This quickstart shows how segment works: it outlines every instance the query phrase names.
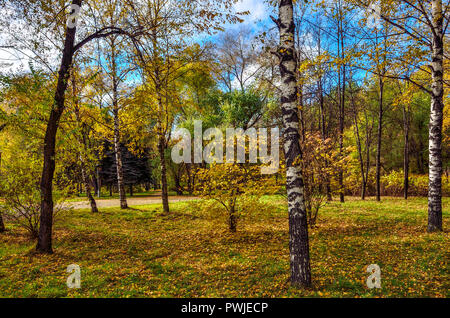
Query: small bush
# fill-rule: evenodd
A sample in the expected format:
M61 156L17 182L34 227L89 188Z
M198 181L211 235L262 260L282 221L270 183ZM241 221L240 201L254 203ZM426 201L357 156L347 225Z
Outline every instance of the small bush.
M195 193L205 199L212 199L216 204L211 205L211 201L207 203L208 209L215 210L218 206L222 212L225 212L230 232L235 232L239 218L245 213L250 213L261 206L259 200L263 195L276 193L280 187L276 183L275 177L270 175L262 175L258 165L235 164L214 164L205 169L199 169L197 173L197 181L195 187Z
M0 182L0 194L3 198L0 204L0 212L6 221L10 221L15 223L19 226L26 230L30 237L34 239L38 238L39 228L41 200L39 182L40 178L40 174L38 169L39 165L31 161L16 161L3 166ZM62 210L67 210L62 203L61 199L55 204L53 221Z

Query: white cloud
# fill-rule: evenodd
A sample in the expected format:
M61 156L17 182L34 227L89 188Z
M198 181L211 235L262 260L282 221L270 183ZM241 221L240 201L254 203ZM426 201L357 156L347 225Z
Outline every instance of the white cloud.
M244 84L245 88L251 87L250 86L255 82L256 78L256 74L261 68L260 64L255 63L248 65L244 70L242 76L242 80L246 83ZM241 89L240 84L238 79L234 78L231 83L232 88L235 89Z
M249 11L250 13L249 15L244 17L246 23L247 22L254 22L258 20L263 20L268 17L269 13L269 11L267 7L268 5L263 2L265 1L259 0L241 0L234 5L236 11L238 12Z

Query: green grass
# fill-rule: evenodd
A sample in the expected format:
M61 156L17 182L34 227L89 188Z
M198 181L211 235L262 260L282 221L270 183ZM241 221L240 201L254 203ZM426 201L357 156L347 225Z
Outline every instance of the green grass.
M160 205L139 206L123 211L115 208L103 209L99 214L92 214L87 210L76 210L61 218L55 227L54 255L37 255L32 252L35 243L29 240L21 229L9 224L9 232L0 235L0 297L449 297L449 232L426 234L427 206L425 198L411 198L406 202L399 198L386 198L381 202L352 199L343 204L332 202L320 211L317 227L310 230L310 238L313 287L308 290L297 290L289 287L288 230L286 206L281 197L265 197L265 202L272 205L273 213L249 215L239 221L237 234L228 233L224 220L206 212L201 212L189 202L172 203L170 215L162 215ZM366 287L366 267L373 262L381 267L382 289L372 291ZM66 286L66 267L73 263L80 265L82 289L70 291ZM449 198L444 198L444 227L448 228L450 213L448 208Z

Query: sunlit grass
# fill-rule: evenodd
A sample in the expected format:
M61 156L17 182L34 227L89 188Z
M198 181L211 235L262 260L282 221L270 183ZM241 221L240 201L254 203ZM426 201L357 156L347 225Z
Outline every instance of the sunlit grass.
M287 212L283 196L263 198L266 203L272 205L273 213L248 215L238 223L238 233L228 233L225 221L187 202L172 203L170 215L162 214L160 204L137 206L127 210L113 208L103 209L96 215L87 210L73 211L63 217L55 226L54 255L46 256L33 254L34 242L29 241L22 230L9 224L10 231L0 235L0 296L5 297L325 297L449 297L449 232L426 234L427 207L426 198L412 198L406 202L399 198L385 198L381 203L370 199L365 202L352 197L345 204L330 202L320 213L317 227L310 230L310 236L313 288L302 292L289 287L288 238ZM73 263L81 265L82 289L70 291L66 286L66 267ZM382 290L369 290L366 286L366 267L373 262L381 267ZM450 215L448 205L450 201L447 197L444 201L444 227L448 226Z

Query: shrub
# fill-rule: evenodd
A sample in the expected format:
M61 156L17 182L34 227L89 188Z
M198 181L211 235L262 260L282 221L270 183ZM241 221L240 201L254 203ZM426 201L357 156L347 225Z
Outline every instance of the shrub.
M346 150L343 157L340 155L338 150L335 150L331 139L327 139L323 140L319 134L308 134L305 135L305 140L302 144L302 150L303 154L302 161L302 171L304 183L305 206L308 216L308 222L310 226L315 226L317 219L319 210L327 203L327 197L339 192L338 174L341 169L345 175L349 164L350 156L345 156Z
M219 164L213 163L207 168L197 170L197 181L195 185L195 193L205 199L212 199L221 206L221 210L226 214L229 229L232 233L236 231L238 219L245 213L250 213L261 206L258 200L264 195L277 193L279 187L276 183L275 177L270 175L262 175L258 165L235 164Z
M40 174L38 168L41 165L31 160L17 160L7 164L2 167L2 172L0 182L0 194L3 198L0 204L0 212L6 220L12 221L27 231L31 239L38 238L40 213L41 199L39 187ZM57 202L54 208L54 219L63 210L67 209L61 204Z

